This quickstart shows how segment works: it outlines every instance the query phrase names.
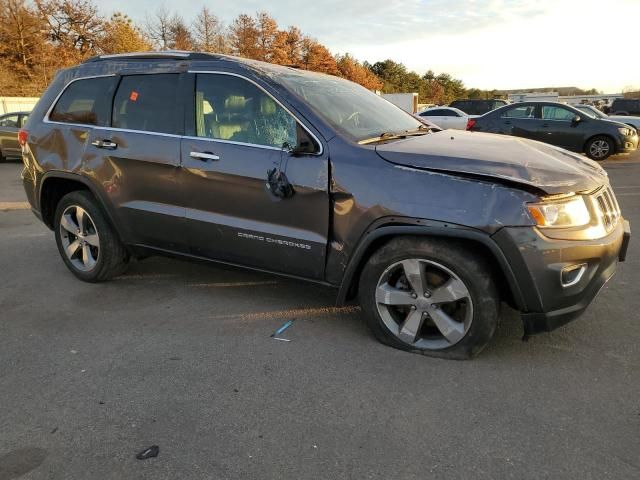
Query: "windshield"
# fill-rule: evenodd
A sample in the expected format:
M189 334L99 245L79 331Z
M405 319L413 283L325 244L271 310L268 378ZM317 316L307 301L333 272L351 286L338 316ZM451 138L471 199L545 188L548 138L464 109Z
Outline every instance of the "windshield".
M326 75L312 74L305 72L305 74L285 73L278 75L278 79L287 87L301 97L312 107L314 111L335 128L357 142L379 137L383 134L397 134L417 129L424 128L424 124L394 105L359 85L339 78Z
M575 105L575 108L586 114L592 118L606 118L606 115L601 112L594 107L586 105Z

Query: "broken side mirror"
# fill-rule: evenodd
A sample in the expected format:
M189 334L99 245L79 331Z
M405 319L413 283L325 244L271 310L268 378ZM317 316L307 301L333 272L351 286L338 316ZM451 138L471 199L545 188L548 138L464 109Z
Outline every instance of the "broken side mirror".
M304 138L302 138L295 147L286 142L284 143L282 148L291 156L293 157L302 155L315 153L313 143Z

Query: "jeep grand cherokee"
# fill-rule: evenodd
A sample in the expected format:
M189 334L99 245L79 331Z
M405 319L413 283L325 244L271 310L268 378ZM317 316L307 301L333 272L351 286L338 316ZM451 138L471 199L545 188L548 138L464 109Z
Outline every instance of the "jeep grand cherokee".
M339 305L357 297L375 337L396 348L450 358L466 358L480 351L495 333L501 300L522 312L525 335L551 330L574 318L584 310L624 258L630 234L604 170L594 162L560 148L526 140L483 133L435 131L368 90L340 78L226 56L184 52L155 52L98 57L59 73L37 105L19 136L22 145L24 186L34 213L53 231L62 260L74 275L87 282L103 281L123 272L131 258L157 253L229 264L285 275L336 288Z

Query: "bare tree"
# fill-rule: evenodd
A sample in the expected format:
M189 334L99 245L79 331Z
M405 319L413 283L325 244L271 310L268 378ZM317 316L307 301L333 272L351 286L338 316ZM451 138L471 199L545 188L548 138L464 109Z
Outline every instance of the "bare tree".
M195 19L193 25L194 46L199 50L204 52L221 53L228 53L228 47L223 24L218 17L214 14L205 6L201 10Z
M161 6L149 17L146 18L146 28L147 34L151 41L155 43L157 47L162 50L166 50L170 48L172 36L171 30L173 18L172 14L165 6Z
M169 48L177 50L193 50L194 44L190 29L189 28L182 17L176 14L171 19L169 31L170 35L169 44Z

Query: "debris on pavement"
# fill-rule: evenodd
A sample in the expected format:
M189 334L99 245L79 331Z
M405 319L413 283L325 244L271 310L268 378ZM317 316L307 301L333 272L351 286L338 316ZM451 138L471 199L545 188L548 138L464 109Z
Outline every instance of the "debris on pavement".
M277 338L277 337L290 327L291 327L295 319L291 319L284 324L279 328L272 334L271 333L271 337L277 340L286 341L291 341L285 339Z
M141 460L149 459L150 458L157 457L159 453L159 446L155 445L152 446L147 448L136 455L136 459Z

